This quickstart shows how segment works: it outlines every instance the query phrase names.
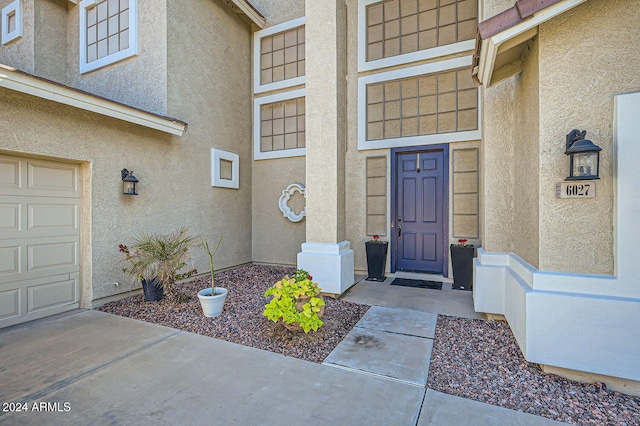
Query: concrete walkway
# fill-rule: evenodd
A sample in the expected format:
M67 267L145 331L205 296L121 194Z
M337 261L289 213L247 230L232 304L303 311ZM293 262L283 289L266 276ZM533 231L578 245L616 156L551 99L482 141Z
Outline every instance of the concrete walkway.
M24 425L151 424L263 425L324 424L349 425L543 425L559 424L547 419L467 400L425 389L436 315L409 309L373 307L322 365L97 311L79 311L0 330L0 402L5 412L0 412L0 423Z

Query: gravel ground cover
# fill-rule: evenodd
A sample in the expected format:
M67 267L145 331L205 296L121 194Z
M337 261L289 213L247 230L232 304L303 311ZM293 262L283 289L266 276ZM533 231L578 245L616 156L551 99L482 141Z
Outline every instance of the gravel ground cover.
M640 425L640 399L609 390L602 383L584 384L550 374L544 374L538 365L525 361L507 324L501 321L488 321L439 316L436 331L428 379L428 387L438 391L529 413L568 423L584 425Z
M533 414L568 423L584 425L640 425L640 399L609 390L601 383L583 384L542 372L537 365L525 361L507 324L503 322L466 319L440 315L438 319L428 379L428 387L438 391ZM146 302L141 294L103 305L99 310L183 330L314 362L321 363L366 312L370 306L327 298L323 326L315 333L291 333L281 325L272 322L262 315L267 298L262 297L266 289L285 275L294 273L295 269L261 265L248 265L216 274L216 284L229 290L223 313L218 318L207 318L203 316L196 293L209 285L209 277L202 277L179 286L190 296L189 302L173 305L165 300L158 302Z
M210 286L210 276L202 277L177 286L189 296L188 302L175 305L163 299L157 302L145 302L142 294L135 295L100 306L98 310L162 325L224 340L318 363L322 362L368 310L369 306L329 298L325 298L326 307L323 318L324 324L317 332L303 333L291 333L280 324L272 322L262 315L265 304L271 299L263 297L265 291L284 276L293 274L296 269L261 265L246 265L234 269L216 273L216 285L229 289L222 314L214 319L204 317L196 292Z

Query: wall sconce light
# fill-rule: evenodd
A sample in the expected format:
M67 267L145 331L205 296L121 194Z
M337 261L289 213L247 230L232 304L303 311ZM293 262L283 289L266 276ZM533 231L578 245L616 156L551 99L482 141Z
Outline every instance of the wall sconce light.
M136 183L140 181L133 175L133 171L130 171L126 169L121 169L121 176L123 183L123 195L138 195L136 191Z
M586 130L582 131L575 129L566 135L566 145L565 154L570 155L570 175L564 180L592 180L599 179L599 156L601 148L589 140L585 140Z

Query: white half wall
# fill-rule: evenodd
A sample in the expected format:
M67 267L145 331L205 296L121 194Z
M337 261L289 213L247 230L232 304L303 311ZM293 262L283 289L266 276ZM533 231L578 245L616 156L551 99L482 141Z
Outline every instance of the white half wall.
M489 253L480 248L474 263L474 277L473 298L476 312L504 314L527 361L569 369L640 381L640 369L638 365L640 342L638 327L640 320L640 265L638 261L638 239L640 235L640 192L635 187L640 178L640 168L636 166L640 160L640 119L640 93L615 96L614 139L614 218L614 249L616 268L616 276L561 273L538 270L513 253Z
M355 281L354 266L354 252L350 248L349 240L334 244L332 243L322 243L306 242L302 244L302 252L298 253L297 258L297 267L308 271L313 278L313 282L318 282L322 292L340 295L353 285Z

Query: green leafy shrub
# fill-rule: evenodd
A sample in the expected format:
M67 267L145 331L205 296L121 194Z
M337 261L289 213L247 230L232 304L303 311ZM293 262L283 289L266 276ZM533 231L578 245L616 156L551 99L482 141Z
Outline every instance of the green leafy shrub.
M324 312L325 301L320 295L321 290L317 283L312 282L311 277L306 271L299 269L291 279L287 276L277 282L265 292L265 297L274 296L266 305L263 314L271 321L283 323L287 329L295 331L301 328L306 334L311 330L316 331L323 325L323 321L320 319Z

